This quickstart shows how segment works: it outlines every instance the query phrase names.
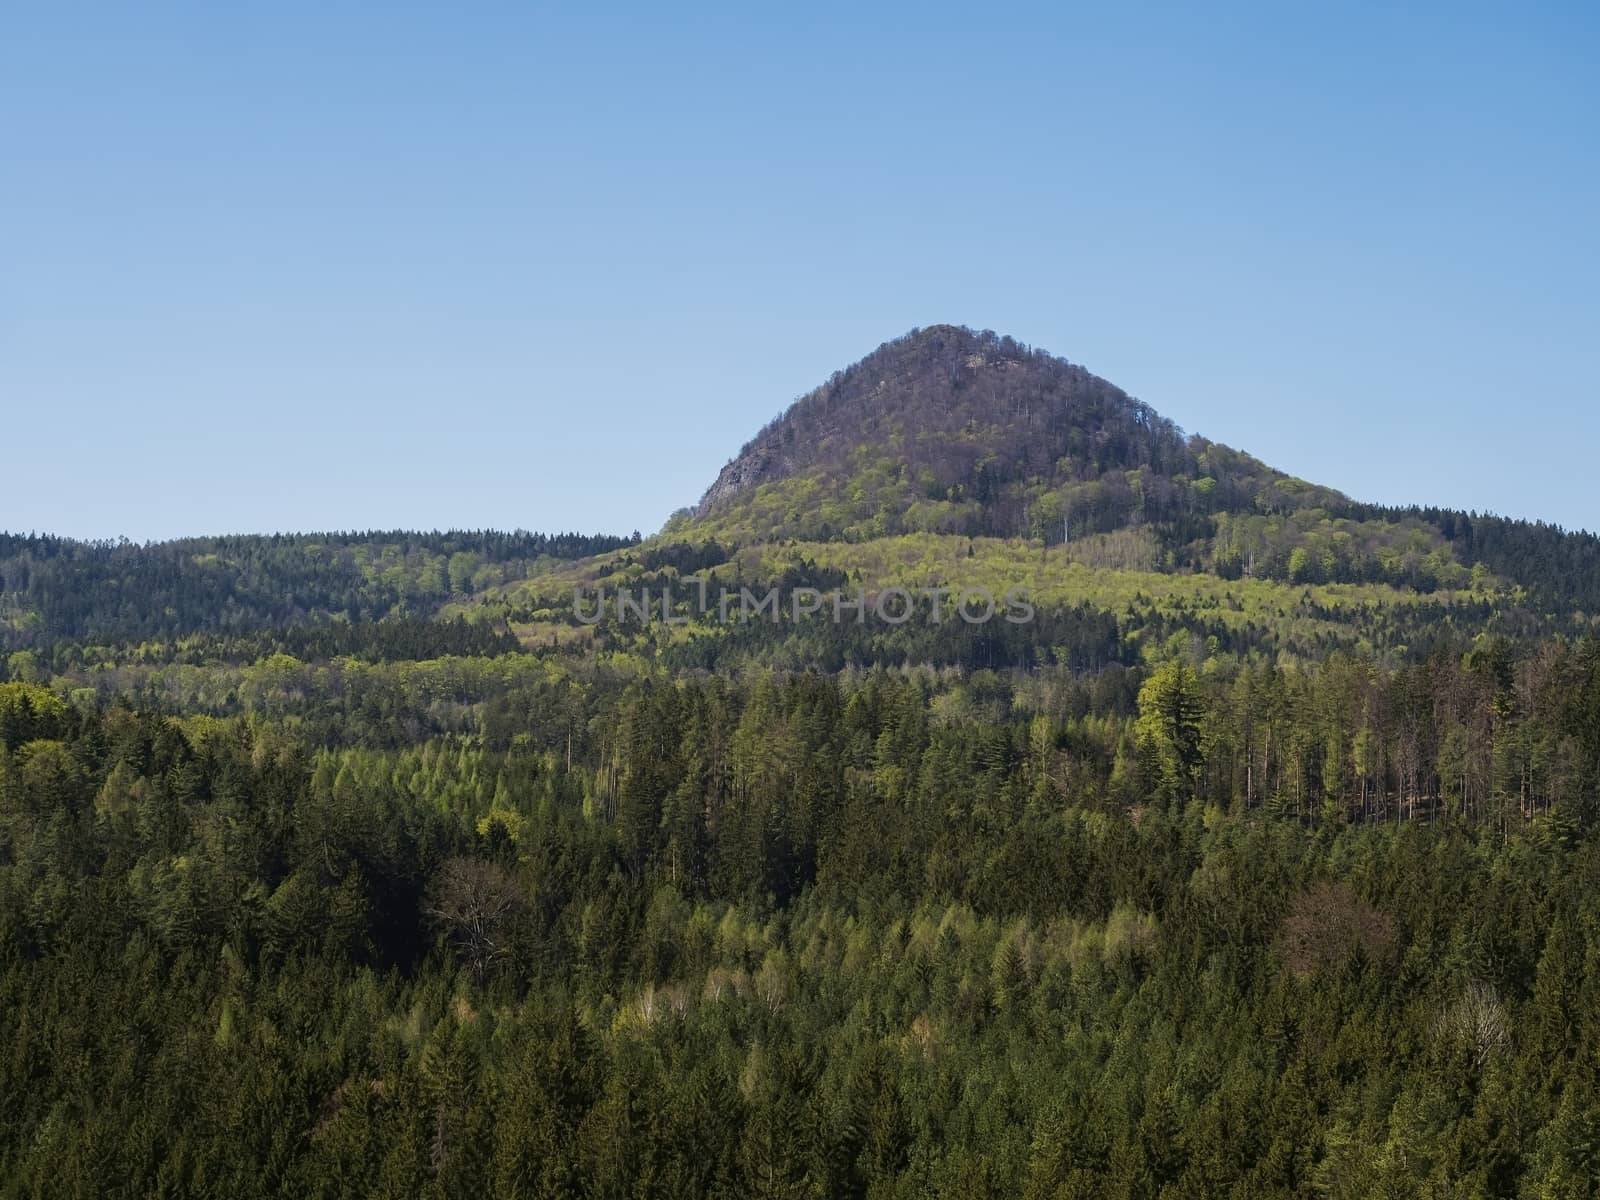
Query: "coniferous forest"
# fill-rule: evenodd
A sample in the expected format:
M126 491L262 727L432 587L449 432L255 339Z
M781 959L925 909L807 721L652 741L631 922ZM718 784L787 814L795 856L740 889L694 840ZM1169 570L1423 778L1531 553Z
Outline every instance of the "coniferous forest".
M1593 538L1478 514L1367 507L1181 431L1085 371L993 335L941 327L896 341L795 404L657 537L381 532L110 545L13 534L0 540L0 1195L23 1197L1240 1197L1591 1197L1600 1177L1600 563ZM928 603L903 624L793 616L730 623L692 604L691 579L741 590L877 592L892 586L1027 588L1033 620L970 625ZM611 589L665 594L660 618L580 615L575 599Z

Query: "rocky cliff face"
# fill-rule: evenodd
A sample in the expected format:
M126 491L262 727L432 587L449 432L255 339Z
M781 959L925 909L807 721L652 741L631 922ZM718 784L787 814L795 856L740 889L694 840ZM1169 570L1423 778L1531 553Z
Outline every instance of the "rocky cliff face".
M770 479L785 477L796 465L764 446L749 446L724 467L702 497L694 511L696 516L706 516L728 501Z

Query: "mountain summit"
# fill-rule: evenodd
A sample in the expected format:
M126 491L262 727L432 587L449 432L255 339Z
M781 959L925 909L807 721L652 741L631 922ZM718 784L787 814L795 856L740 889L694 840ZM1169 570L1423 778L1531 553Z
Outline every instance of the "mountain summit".
M1183 431L1139 400L1080 366L994 333L938 324L889 342L803 397L758 433L721 472L694 512L699 521L734 526L751 536L856 540L912 532L1035 538L1050 543L1131 527L1163 529L1181 536L1215 533L1209 517L1224 512L1276 514L1349 505L1341 494L1294 479L1244 454Z

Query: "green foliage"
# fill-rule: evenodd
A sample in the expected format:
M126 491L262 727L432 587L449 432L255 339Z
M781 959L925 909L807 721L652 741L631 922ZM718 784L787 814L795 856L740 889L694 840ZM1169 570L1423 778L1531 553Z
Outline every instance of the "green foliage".
M689 677L491 673L475 728L394 746L309 744L330 695L300 688L305 662L263 663L290 705L278 717L174 718L119 703L80 712L9 684L12 709L50 722L0 757L0 987L11 1014L0 1064L0 1174L25 1190L401 1195L1099 1195L1568 1193L1590 1178L1600 938L1600 847L1588 817L1600 780L1582 753L1600 655L1586 643L1521 654L1494 645L1400 669L1334 659L1313 673L1168 661L1146 673L888 671Z
M1135 727L1135 736L1146 757L1149 775L1160 795L1167 799L1189 798L1198 784L1203 764L1201 745L1201 724L1204 713L1196 675L1190 666L1174 659L1156 669L1140 688L1138 697L1139 717Z

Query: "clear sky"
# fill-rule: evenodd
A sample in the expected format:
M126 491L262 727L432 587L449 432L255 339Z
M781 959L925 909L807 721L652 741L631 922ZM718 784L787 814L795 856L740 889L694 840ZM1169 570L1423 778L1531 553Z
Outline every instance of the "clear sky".
M482 526L648 532L697 496L745 440L796 396L890 337L938 321L990 328L1088 365L1190 429L1367 500L1441 503L1600 528L1600 70L1600 10L1591 4L1225 5L703 5L79 4L0 3L0 528L136 538L279 529Z

